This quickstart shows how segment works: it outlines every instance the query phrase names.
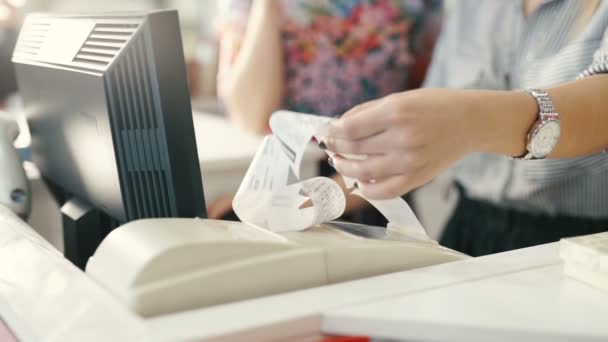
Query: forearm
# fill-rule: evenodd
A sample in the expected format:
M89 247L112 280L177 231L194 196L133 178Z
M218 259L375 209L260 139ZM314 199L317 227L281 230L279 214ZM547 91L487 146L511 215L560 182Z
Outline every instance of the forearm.
M221 92L223 99L232 118L239 124L247 129L260 134L265 132L270 114L279 108L283 99L284 79L281 39L278 11L275 0L256 0L253 5L247 30L239 53L227 77L223 81Z
M332 158L335 169L341 174L358 180L359 190L370 199L386 199L401 195L429 181L448 168L455 162L474 152L486 152L511 156L524 156L526 149L528 132L538 118L538 105L536 99L525 91L504 91L437 89L426 88L389 96L345 114L338 120L331 123L325 141L328 150L334 153L336 157ZM549 158L562 158L586 155L599 152L608 147L608 114L606 110L608 103L608 75L591 77L547 89L561 118L561 137ZM344 158L348 154L368 155L365 159Z
M608 147L608 75L597 75L546 89L549 94L560 117L561 137L549 158L565 158L588 155L600 152ZM473 134L471 151L488 152L513 156L521 156L525 154L528 131L538 117L538 107L533 97L524 91L466 91L461 99L470 116L473 116L470 129Z
M562 158L589 155L600 152L608 148L608 75L596 75L556 87L547 90L553 100L556 110L560 114L561 137L554 151L549 157L554 158Z

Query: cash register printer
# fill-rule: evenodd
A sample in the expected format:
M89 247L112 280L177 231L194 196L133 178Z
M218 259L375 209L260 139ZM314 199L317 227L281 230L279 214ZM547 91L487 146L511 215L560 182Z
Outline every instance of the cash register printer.
M32 15L26 19L13 56L25 112L31 129L33 159L62 206L67 257L81 268L87 260L86 273L141 316L151 316L334 283L462 259L467 257L433 243L411 240L396 227L388 229L330 222L305 231L279 234L238 222L207 220L194 134L178 20L176 11L98 15ZM382 236L378 239L361 236L356 232Z

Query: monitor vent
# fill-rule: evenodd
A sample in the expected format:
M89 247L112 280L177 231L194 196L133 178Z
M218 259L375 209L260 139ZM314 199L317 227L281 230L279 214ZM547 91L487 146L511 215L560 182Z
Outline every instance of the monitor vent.
M15 47L14 54L26 57L32 57L37 56L40 49L45 40L50 27L50 22L27 20L21 31L19 39Z
M126 21L112 22L107 20L96 23L95 27L83 45L74 58L74 62L100 66L106 66L110 64L116 56L120 50L135 33L139 25L137 21Z
M119 60L113 64L106 77L110 107L110 121L112 129L123 200L128 220L150 217L164 217L175 216L177 212L176 205L172 197L173 186L170 180L171 173L160 107L158 89L154 87L156 77L151 58L147 58L147 52L142 35L138 34L122 52Z

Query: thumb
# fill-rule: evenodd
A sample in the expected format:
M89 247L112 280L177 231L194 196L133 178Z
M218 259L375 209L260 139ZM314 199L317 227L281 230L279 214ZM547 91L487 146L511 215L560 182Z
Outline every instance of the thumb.
M377 99L375 100L369 101L358 105L354 107L340 116L340 118L352 116L371 108L375 106L376 105L378 105L381 100L382 99Z

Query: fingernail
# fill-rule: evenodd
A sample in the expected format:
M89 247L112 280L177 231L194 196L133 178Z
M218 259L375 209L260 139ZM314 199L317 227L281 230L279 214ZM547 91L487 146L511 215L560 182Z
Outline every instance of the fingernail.
M353 187L357 189L359 188L358 183L356 182L354 182Z
M329 156L327 161L330 166L334 167L334 163L332 158L330 157Z
M327 148L327 146L324 141L320 141L318 144L318 145L321 149L326 150Z

